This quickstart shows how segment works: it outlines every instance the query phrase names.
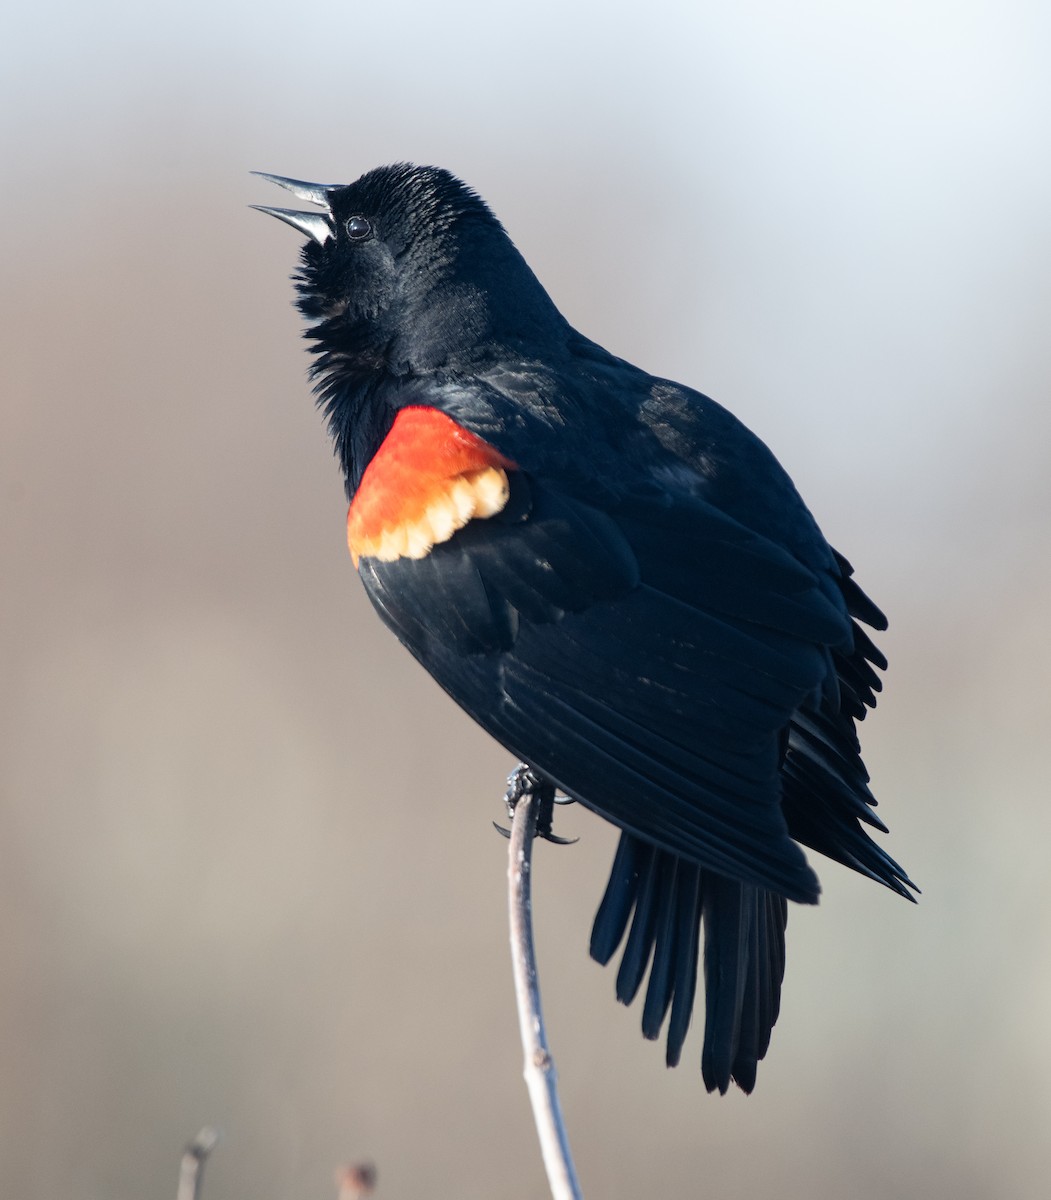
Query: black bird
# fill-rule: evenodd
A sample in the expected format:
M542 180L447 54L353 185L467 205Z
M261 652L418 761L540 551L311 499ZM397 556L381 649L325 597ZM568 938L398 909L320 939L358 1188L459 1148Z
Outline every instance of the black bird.
M863 828L886 829L876 816L854 726L875 703L885 659L857 622L882 630L887 620L853 580L849 562L829 546L785 471L762 442L714 400L615 357L569 326L481 197L445 170L403 164L375 169L348 186L318 185L264 174L318 211L262 208L307 235L295 284L315 356L311 374L347 481L349 548L379 616L456 702L539 777L623 830L610 879L594 923L590 953L606 964L627 936L615 985L619 999L629 1004L649 973L641 1026L654 1039L667 1018L667 1063L679 1062L702 961L705 984L704 1083L725 1093L731 1079L750 1092L780 1006L788 900L816 904L820 887L799 842L911 898L909 878Z

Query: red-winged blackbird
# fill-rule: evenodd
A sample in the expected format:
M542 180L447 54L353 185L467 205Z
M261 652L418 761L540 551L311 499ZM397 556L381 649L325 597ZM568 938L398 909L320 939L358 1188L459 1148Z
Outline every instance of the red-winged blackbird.
M851 565L827 544L786 473L763 443L713 400L616 358L569 326L482 199L443 169L398 165L371 171L349 186L319 185L265 175L320 211L262 208L308 236L295 285L316 358L311 371L347 481L349 546L367 592L381 618L458 704L538 775L624 831L591 936L591 954L605 964L628 933L615 990L628 1004L650 971L641 1026L654 1039L668 1015L667 1062L678 1062L694 1001L702 927L706 1018L701 1070L707 1089L752 1088L779 1009L788 900L815 904L820 888L798 841L911 898L907 875L866 833L861 822L886 831L874 812L854 725L874 703L886 661L856 621L884 630L886 619L852 579Z

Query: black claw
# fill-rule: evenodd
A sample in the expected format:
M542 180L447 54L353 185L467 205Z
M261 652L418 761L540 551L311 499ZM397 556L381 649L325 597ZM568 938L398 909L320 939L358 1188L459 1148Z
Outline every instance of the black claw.
M506 839L510 839L511 835L511 831L501 826L496 821L492 822L494 829Z

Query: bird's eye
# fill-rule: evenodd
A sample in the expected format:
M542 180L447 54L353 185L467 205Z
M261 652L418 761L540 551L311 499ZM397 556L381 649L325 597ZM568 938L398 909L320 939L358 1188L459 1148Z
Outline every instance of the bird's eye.
M347 219L345 227L348 235L351 240L362 240L368 237L372 232L372 226L369 220L363 215L354 215Z

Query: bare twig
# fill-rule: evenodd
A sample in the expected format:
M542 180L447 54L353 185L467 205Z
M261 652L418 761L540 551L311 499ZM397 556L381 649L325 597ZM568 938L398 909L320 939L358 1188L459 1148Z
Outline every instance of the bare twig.
M204 1162L220 1140L220 1132L212 1127L205 1127L198 1134L193 1141L186 1146L181 1161L177 1200L199 1200Z
M536 831L539 798L525 790L518 798L512 818L508 868L510 935L514 981L524 1059L524 1073L549 1183L554 1200L580 1200L581 1192L570 1150L557 1090L557 1075L548 1044L543 1020L532 929L531 883L532 847Z
M336 1181L339 1192L338 1200L365 1200L374 1195L377 1175L375 1167L368 1163L347 1165L336 1172Z

